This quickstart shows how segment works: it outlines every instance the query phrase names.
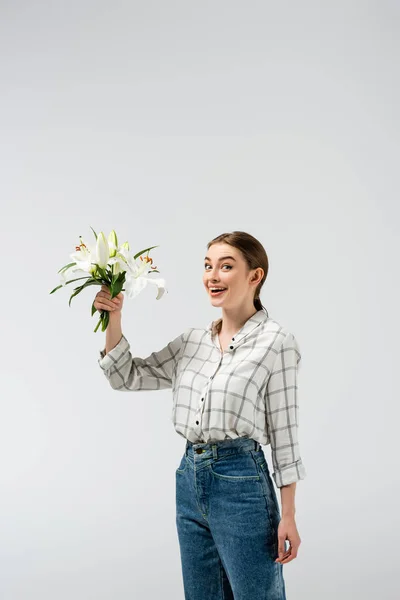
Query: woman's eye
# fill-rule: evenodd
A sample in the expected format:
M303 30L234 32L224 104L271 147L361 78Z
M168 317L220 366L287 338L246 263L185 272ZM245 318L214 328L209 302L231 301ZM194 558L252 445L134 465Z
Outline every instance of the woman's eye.
M230 268L231 270L232 266L227 264L222 266L228 267L229 270ZM206 271L207 269L207 267L211 265L206 264L205 267Z

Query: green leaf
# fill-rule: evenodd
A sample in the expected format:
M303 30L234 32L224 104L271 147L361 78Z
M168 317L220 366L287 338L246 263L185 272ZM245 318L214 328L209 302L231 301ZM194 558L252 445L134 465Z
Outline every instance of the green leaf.
M73 298L74 297L79 294L82 290L84 288L77 288L72 294L70 297L69 302L69 307L71 304L71 302Z
M73 282L78 281L76 280L89 279L87 280L91 279L91 276L85 276L81 277L67 281L65 284L66 285Z
M125 282L126 276L126 272L120 272L115 278L112 282L110 287L111 293L111 298L113 298L117 296L122 290L122 288Z
M71 262L73 263L70 263L61 268L58 272L59 273L60 273L65 270L66 270L72 266L76 265L77 263L75 262Z
M51 291L50 294L54 293L54 292L63 287L62 283L61 285L58 286Z
M86 282L83 285L76 288L70 298L69 303L69 307L71 304L72 298L74 297L87 287L94 285L101 285L101 283L99 280L93 279L91 280Z
M86 279L90 279L90 276L86 277L82 277L67 281L65 284L66 285L70 283L74 282L78 280ZM53 289L50 293L51 294L57 290L63 287L62 283L61 285L60 285Z
M93 316L97 311L97 310L94 305L94 301L93 300L91 311L91 316Z
M153 246L145 249L141 251L134 255L134 259L135 259L141 255L142 254L149 251L154 248L158 247L157 245L155 246Z
M97 242L97 236L98 238L97 234L91 226L90 227L92 230L95 236Z
M107 285L109 285L110 281L110 277L106 270L98 265L97 263L92 263L96 265L97 269L98 272L103 279L103 280L107 282Z
M105 311L104 318L103 316L102 330L103 332L106 331L107 327L109 323L109 311Z

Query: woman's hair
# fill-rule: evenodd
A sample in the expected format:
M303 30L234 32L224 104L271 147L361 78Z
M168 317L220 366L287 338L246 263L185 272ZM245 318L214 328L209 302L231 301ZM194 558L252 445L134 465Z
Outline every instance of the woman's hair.
M225 243L234 247L240 251L247 265L249 270L261 267L264 272L263 277L257 287L253 298L254 307L258 310L264 310L268 313L266 309L262 304L260 298L260 291L267 277L269 266L268 256L262 244L254 237L248 233L240 231L234 231L230 233L224 233L211 240L207 245L207 250L212 245L218 243Z

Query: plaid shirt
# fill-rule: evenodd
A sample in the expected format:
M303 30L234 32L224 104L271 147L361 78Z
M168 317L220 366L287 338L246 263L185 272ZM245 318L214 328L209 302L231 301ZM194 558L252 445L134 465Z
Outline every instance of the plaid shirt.
M178 434L196 444L241 436L255 439L262 445L271 445L274 484L280 487L305 478L306 472L301 460L298 438L298 413L297 374L301 355L295 337L261 309L248 319L232 339L229 347L222 354L216 328L218 321L211 321L206 328L189 328L161 349L144 358L132 357L129 343L124 335L115 347L107 354L101 349L98 362L113 389L121 391L148 391L172 388L173 398L171 419Z

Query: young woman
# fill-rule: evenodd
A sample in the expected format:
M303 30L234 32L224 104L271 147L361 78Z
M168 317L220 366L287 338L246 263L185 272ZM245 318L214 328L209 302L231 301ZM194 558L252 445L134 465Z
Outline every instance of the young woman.
M248 233L236 231L220 235L208 243L203 275L204 286L211 303L222 311L222 317L203 328L189 328L161 349L145 358L132 357L129 344L121 330L122 293L113 301L106 286L96 295L95 309L110 311L110 322L106 332L106 348L100 352L99 364L113 389L121 391L141 391L171 388L173 392L172 419L176 432L186 439L185 451L176 470L176 519L186 600L286 600L283 566L295 558L301 541L295 522L295 484L306 475L300 455L298 436L297 370L301 355L294 335L269 316L258 297L268 273L268 257L261 243ZM272 476L261 446L271 444ZM280 490L282 510L281 515L273 480Z

